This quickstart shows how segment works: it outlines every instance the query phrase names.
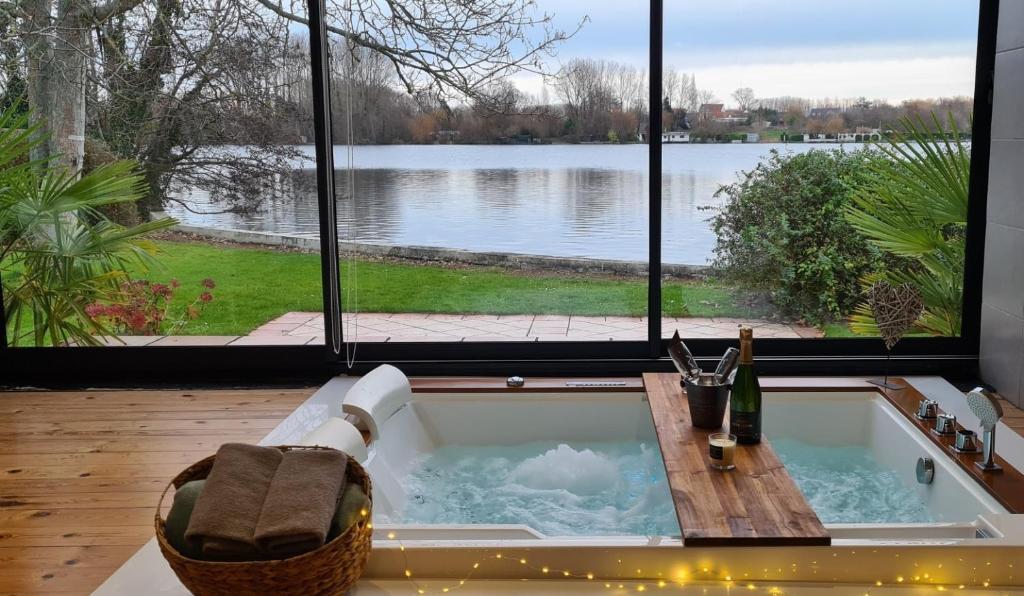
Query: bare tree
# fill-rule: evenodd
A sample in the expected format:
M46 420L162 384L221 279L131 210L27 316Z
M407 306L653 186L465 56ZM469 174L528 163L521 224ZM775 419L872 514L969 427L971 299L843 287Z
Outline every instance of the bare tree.
M696 113L700 107L700 102L698 96L699 91L696 86L695 76L684 72L680 72L674 69L667 69L663 75L663 97L669 98L671 105L675 108L684 110L688 113Z
M742 112L747 112L757 108L757 100L753 90L747 86L743 88L738 88L733 92L732 97Z
M525 72L545 74L545 60L553 55L560 44L570 38L583 26L585 19L569 32L553 27L551 14L538 13L533 0L478 0L471 2L452 0L334 0L328 7L329 16L328 31L355 46L371 50L386 58L392 65L399 82L412 97L430 96L438 99L447 108L452 100L486 103L490 99L485 91L514 74ZM301 14L301 3L296 0L256 0L263 6L289 21L303 24L309 22Z
M235 0L0 0L0 35L15 31L33 113L48 141L38 152L58 156L74 171L82 166L86 131L99 135L121 155L141 159L152 191L146 208L158 209L175 183L199 182L218 185L233 199L259 201L293 161L279 142L285 123L295 130L293 119L279 117L295 100L296 80L278 64L294 62L294 53L303 49L291 42L293 24L306 22L300 0L258 0L258 4ZM410 97L431 99L446 107L453 100L483 103L492 98L485 91L516 72L542 72L546 58L574 33L555 29L549 15L538 12L532 0L347 0L329 5L330 31L343 41L344 54L366 67L364 89L382 90L396 82ZM364 93L360 112L365 114L393 95ZM217 150L231 144L247 144L253 150L244 152ZM87 112L86 103L100 109Z
M608 73L613 66L610 62L603 60L577 58L572 60L562 69L554 83L556 94L565 105L566 115L575 135L589 137L604 137L610 128L610 114L612 109L619 106L615 91L608 86Z

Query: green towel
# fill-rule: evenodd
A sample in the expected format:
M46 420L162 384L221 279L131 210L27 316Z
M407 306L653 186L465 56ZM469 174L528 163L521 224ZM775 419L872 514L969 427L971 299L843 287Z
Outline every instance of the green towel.
M333 518L327 540L329 541L346 532L349 528L363 517L361 513L364 510L370 511L371 504L362 488L354 483L348 483Z
M196 480L185 483L175 493L173 503L167 518L165 526L165 533L169 544L183 556L193 559L203 559L200 545L191 543L185 539L185 532L188 526L194 506L205 484L206 480Z

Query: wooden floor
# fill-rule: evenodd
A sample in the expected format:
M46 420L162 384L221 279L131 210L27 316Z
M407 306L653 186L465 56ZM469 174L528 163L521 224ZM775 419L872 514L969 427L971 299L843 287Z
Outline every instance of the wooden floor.
M314 389L264 390L9 392L0 392L0 594L71 593L87 595L153 535L153 515L160 494L167 482L187 465L214 452L221 443L229 441L257 442L312 393Z

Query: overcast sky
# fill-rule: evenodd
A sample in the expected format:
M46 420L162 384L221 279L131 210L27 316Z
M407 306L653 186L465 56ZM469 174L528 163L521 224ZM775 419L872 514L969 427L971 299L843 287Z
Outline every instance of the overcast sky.
M897 102L906 98L973 95L978 8L977 0L665 0L665 65L696 75L698 87L711 89L720 100L731 101L730 95L737 87L751 87L759 97L790 95L814 98L863 96ZM555 14L555 25L569 30L586 15L590 17L580 33L561 47L556 61L563 62L578 56L612 59L647 67L648 3L635 0L537 0L541 11ZM526 91L539 94L541 83L536 77L520 77L517 82Z

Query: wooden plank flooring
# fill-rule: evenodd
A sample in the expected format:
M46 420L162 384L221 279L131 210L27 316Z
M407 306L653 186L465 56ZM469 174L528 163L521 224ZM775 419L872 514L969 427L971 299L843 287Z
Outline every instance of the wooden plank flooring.
M0 392L0 594L89 594L151 537L154 508L166 483L186 466L214 452L225 441L257 442L316 389L137 391Z

